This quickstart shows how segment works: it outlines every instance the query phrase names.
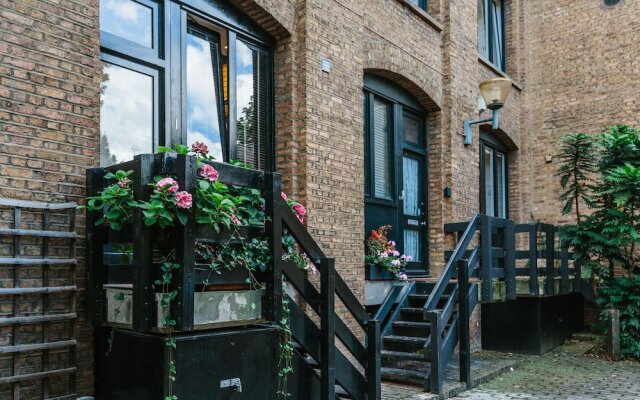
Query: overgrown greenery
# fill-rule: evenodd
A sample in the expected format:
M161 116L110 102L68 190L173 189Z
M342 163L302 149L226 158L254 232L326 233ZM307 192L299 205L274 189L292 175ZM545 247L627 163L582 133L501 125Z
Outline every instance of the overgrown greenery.
M562 140L559 157L562 163L558 171L563 192L559 198L564 204L562 211L564 215L575 213L576 224L566 225L561 232L562 238L570 243L574 251L574 256L589 273L591 285L603 306L609 308L619 308L621 312L621 330L623 354L636 357L640 356L640 335L638 331L638 318L640 314L640 280L637 275L640 259L640 133L636 128L623 125L614 125L595 135L580 133L567 134Z

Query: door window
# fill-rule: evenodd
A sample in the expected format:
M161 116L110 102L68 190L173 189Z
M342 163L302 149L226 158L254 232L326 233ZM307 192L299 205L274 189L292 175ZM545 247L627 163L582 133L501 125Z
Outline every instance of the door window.
M481 192L481 212L487 215L502 218L508 218L508 174L506 153L503 148L495 143L481 140L481 155L480 159L481 165L481 180L480 184Z

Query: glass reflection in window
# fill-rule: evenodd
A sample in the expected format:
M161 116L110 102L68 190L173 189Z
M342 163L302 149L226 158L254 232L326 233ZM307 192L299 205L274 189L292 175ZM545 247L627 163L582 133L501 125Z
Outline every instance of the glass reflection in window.
M153 47L153 40L152 36L153 30L153 10L146 6L135 1L129 0L100 0L100 29L104 31L147 47Z
M391 162L392 150L391 139L392 135L390 123L390 118L391 108L389 104L377 98L374 99L374 125L373 129L374 163L374 193L376 198L388 200L392 200L392 191Z
M104 62L103 67L101 91L100 130L101 134L100 161L101 166L107 166L132 159L137 154L153 152L153 127L154 123L153 96L153 77L115 65Z
M258 169L266 169L266 131L267 127L266 116L267 89L266 82L267 60L265 53L239 40L236 43L236 85L237 89L236 96L236 140L237 150L235 155L237 159Z
M187 77L187 140L189 144L198 141L205 143L209 148L210 155L214 156L216 160L223 161L222 138L222 111L220 73L219 34L212 32L203 33L190 29L187 35L186 53Z

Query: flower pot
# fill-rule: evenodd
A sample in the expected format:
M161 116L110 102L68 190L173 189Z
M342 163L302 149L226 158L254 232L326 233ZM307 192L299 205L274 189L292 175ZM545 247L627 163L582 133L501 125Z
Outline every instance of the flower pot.
M246 325L263 322L262 313L262 290L240 290L233 291L195 292L194 297L194 329L207 329ZM107 300L107 322L127 328L131 328L133 311L132 289L110 284L105 289ZM155 293L155 317L154 328L159 331L163 331L162 320L166 312L160 305L163 293ZM115 300L119 294L125 295L123 300Z
M372 264L367 264L369 265L365 265L365 280L396 280L396 276L391 272L376 265Z

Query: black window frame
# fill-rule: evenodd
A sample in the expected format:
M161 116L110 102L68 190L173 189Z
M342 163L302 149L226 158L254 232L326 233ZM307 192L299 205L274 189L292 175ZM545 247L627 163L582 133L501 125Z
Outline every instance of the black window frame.
M501 71L506 71L506 57L507 59L506 48L505 21L505 6L506 0L501 0L500 15L500 26L496 27L495 20L491 18L493 9L494 9L493 2L495 0L479 0L484 3L485 11L483 16L486 28L484 32L486 35L485 39L487 43L487 54L482 54L480 55ZM500 51L502 55L500 62L496 62L494 55L495 51L495 42L494 38L498 29L501 34Z
M485 131L481 131L480 144L480 157L479 161L480 177L479 187L480 197L480 212L486 215L486 181L484 164L485 162L485 147L490 147L493 151L493 184L495 195L494 197L494 214L497 214L495 210L498 210L497 181L498 177L497 170L498 172L497 154L500 153L504 158L504 179L505 183L504 188L505 215L500 218L509 219L509 172L508 149L503 143L492 134Z
M153 140L154 150L159 145L187 144L186 109L186 95L183 89L186 84L186 53L187 15L193 15L209 23L228 30L228 101L229 107L228 122L221 125L224 129L223 148L225 162L236 158L235 147L235 102L236 98L235 59L235 40L241 40L248 45L260 49L266 56L266 122L265 165L262 169L268 171L275 171L275 75L274 56L276 41L267 32L233 5L223 0L204 2L200 0L130 0L152 9L152 26L153 48L148 47L104 31L100 30L100 60L118 65L127 63L126 68L134 70L141 69L155 71L154 88L154 135Z

